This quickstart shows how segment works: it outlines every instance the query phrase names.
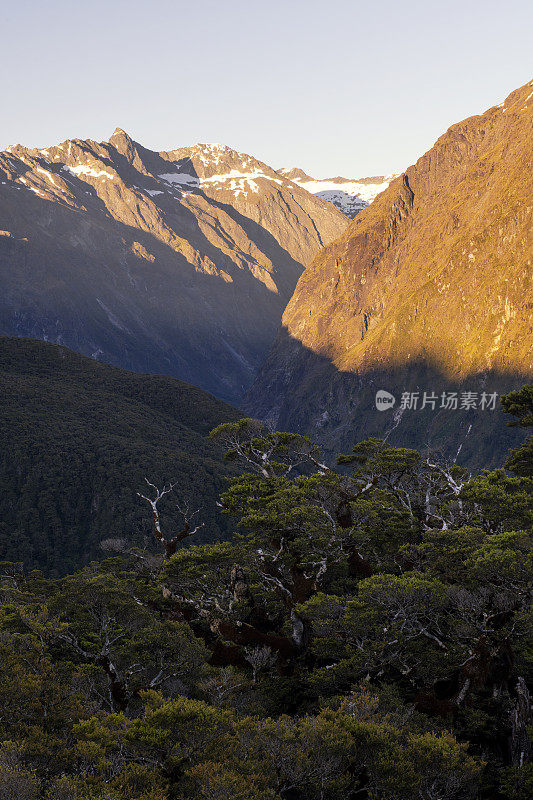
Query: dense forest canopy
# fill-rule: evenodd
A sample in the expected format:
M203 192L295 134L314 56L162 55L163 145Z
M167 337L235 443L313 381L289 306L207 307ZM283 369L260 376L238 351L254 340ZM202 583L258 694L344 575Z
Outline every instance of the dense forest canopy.
M110 530L112 556L63 578L50 578L12 562L1 564L0 798L74 800L450 800L527 800L533 793L530 692L533 684L532 525L533 450L531 437L512 453L502 468L470 478L459 466L442 464L431 456L374 439L357 444L334 468L322 463L319 450L305 437L272 431L254 420L225 419L210 433L210 441L224 447L235 471L220 497L221 508L236 527L232 540L194 544L196 521L178 525L163 515L166 505L181 501L180 486L146 485L137 501L152 528L153 548L131 547ZM504 397L503 406L515 425L527 428L533 421L533 386Z
M197 388L166 376L142 375L105 365L58 346L34 340L0 337L0 486L0 559L23 561L27 568L39 567L48 575L64 575L103 555L101 544L113 536L144 547L150 540L150 523L135 493L144 485L144 479L179 481L179 503L192 506L200 498L203 527L199 541L212 541L228 535L230 522L217 511L216 501L232 468L224 464L223 448L205 438L211 429L222 422L238 419L238 411ZM178 527L183 521L175 503L167 503L164 512L168 525Z

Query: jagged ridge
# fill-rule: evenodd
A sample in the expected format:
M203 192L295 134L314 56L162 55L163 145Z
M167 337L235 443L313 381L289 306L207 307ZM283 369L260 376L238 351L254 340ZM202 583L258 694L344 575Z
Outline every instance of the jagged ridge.
M31 149L16 145L0 154L0 266L5 294L0 306L0 332L11 335L29 335L63 344L106 361L135 370L161 372L178 376L236 403L250 383L273 338L283 310L304 267L318 249L341 233L347 220L329 204L313 196L260 161L222 145L199 145L161 153L152 152L135 142L119 128L107 143L75 139L47 149Z

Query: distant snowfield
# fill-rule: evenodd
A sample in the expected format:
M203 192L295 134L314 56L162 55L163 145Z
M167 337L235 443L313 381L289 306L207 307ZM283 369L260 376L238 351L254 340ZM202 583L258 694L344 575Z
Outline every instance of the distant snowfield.
M341 179L326 179L322 180L306 179L296 177L292 179L297 185L315 195L333 204L348 216L352 217L372 202L382 192L388 187L390 183L398 175L392 174L383 177L380 182L372 183L363 183L355 180Z
M372 202L378 194L385 190L396 175L384 176L383 182L370 184L347 180L337 181L329 179L321 180L312 180L306 181L299 179L293 180L301 187L314 194L327 191L341 191L347 194L358 197L362 200L368 203Z
M369 205L369 201L363 200L359 196L350 194L345 191L335 190L328 190L324 191L319 191L312 194L334 205L347 216L352 217L364 208ZM304 184L302 188L306 188Z

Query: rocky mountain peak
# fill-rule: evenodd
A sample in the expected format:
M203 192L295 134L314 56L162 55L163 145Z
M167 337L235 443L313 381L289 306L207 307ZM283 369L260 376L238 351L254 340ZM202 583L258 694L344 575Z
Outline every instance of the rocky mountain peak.
M237 403L267 350L299 275L317 251L343 231L348 221L337 210L276 173L266 164L224 145L200 144L166 152L149 151L118 127L107 142L75 139L42 149L15 146L0 154L0 227L7 233L0 238L0 268L6 293L0 303L0 333L40 337L131 369L166 373L194 383Z
M285 169L283 168L278 170L279 174L291 180L296 181L311 181L314 179L302 170L302 169L294 167L295 168Z
M205 192L223 193L225 197L239 198L250 203L254 203L257 195L271 192L281 185L290 191L292 182L280 177L278 173L269 166L252 156L238 151L226 145L200 143L190 147L184 147L161 154L175 164L178 171L196 180Z
M122 129L117 127L110 138L109 143L114 146L116 150L124 155L135 150L136 144L130 136Z
M112 137L119 137L127 139L131 141L131 137L127 134L125 130L119 127L116 127L114 131L110 140L114 138Z
M140 144L136 142L121 128L116 128L108 143L121 155L125 158L130 165L139 172L144 175L149 176L150 172L145 162L144 156L150 154Z

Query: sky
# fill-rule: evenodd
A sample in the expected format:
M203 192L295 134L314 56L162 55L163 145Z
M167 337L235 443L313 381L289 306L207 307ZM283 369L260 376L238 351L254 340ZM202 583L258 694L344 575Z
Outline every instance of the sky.
M217 0L104 0L46 0L0 0L2 43L0 51L0 149L16 143L40 148L72 138L108 139L119 126L147 148L166 150L201 142L220 142L252 155L276 168L298 166L316 177L344 176L354 178L402 171L424 153L451 124L500 103L512 91L533 78L533 3L529 0L440 0L365 0Z

